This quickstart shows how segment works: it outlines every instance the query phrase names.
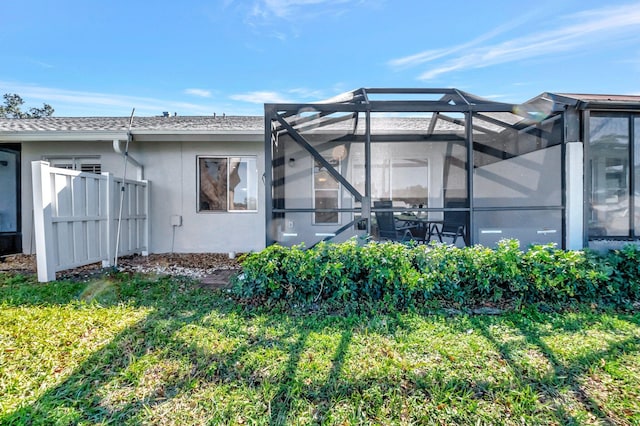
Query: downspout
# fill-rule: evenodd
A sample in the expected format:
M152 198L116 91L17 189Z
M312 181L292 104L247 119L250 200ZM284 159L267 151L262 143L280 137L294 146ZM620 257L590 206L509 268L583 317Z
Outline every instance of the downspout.
M143 168L141 164L129 157L128 152L130 142L133 140L133 135L131 131L135 109L133 108L130 119L127 134L127 139L124 153L121 151L119 142L114 141L114 150L118 153L122 153L124 160L124 167L120 192L120 201L116 239L114 254L114 267L117 271L118 261L118 255L120 239L122 216L123 210L124 196L127 167L128 162L130 161L138 167L138 179L141 180L143 176Z
M113 143L113 150L118 154L123 155L125 161L130 163L137 168L136 180L144 180L144 166L128 154L128 148L125 147L124 152L121 145L123 141L114 138ZM133 141L133 134L129 131L127 134L127 145Z

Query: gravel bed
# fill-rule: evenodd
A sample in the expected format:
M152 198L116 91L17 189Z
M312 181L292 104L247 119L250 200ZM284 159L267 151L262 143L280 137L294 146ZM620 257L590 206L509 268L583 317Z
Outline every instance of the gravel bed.
M221 271L229 271L239 270L240 266L236 259L230 259L227 254L213 253L172 253L170 254L152 254L148 256L126 256L118 259L118 271L125 272L180 276L184 276L196 279L203 279L211 275L215 275ZM36 260L34 255L18 254L0 257L0 272L11 272L27 274L36 274ZM60 279L70 278L87 277L104 272L101 262L57 273Z

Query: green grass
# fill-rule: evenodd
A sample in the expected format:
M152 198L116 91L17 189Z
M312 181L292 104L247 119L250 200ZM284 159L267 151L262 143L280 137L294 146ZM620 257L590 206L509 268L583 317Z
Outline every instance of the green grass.
M187 281L177 279L112 276L85 283L57 282L39 285L29 278L0 275L0 424L398 424L640 424L640 314L604 311L585 306L561 313L541 313L532 308L497 316L479 316L408 313L388 315L346 315L273 313L239 306L224 293L201 289Z

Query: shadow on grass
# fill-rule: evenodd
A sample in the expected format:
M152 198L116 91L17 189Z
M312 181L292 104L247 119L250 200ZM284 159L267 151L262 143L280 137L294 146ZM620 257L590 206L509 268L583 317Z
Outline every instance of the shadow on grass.
M101 290L106 293L94 295L87 284L62 284L67 293L39 288L50 295L29 295L38 289L26 289L21 297L0 292L0 302L10 305L47 304L73 303L82 295L89 295L104 305L123 303L151 309L147 317L113 337L110 342L89 356L72 374L40 395L38 399L0 418L0 424L73 424L83 422L113 424L145 422L156 407L186 395L190 397L198 385L214 387L231 384L232 388L259 389L267 380L273 391L259 416L259 423L274 425L290 423L302 400L314 406L313 422L330 422L335 403L346 400L362 405L363 415L380 421L377 411L387 402L397 414L405 397L418 400L416 411L406 414L407 420L423 423L431 423L451 401L472 406L478 402L493 401L495 394L522 391L528 386L551 399L557 396L557 386L567 385L575 392L581 392L578 377L602 359L614 359L620 350L639 351L637 338L610 345L605 351L587 354L566 367L542 339L538 328L545 320L524 321L523 316L511 315L508 320L473 316L470 323L496 348L520 379L518 383L491 383L448 377L448 371L434 366L428 371L394 370L394 377L343 372L355 334L365 332L375 339L377 334L389 336L408 331L412 327L399 317L382 324L374 319L361 323L348 319L314 317L310 320L290 314L262 313L258 310L248 311L225 298L223 294L192 288L192 283L162 278L154 282L136 278L121 277ZM512 347L493 334L490 328L492 321L510 321L515 330L519 330L528 343L539 348L553 367L552 387L546 382L530 375L517 361ZM341 335L337 345L327 353L332 353L328 376L305 383L297 376L314 334L328 329ZM136 373L136 363L148 355L157 356L163 361L180 361L186 363L180 374L168 374L159 385L136 394L137 381L147 374L143 368ZM250 367L242 367L248 355L267 349L275 349L286 357L275 368L277 373L265 379ZM190 328L202 328L202 338L213 332L232 338L235 343L213 350L192 337L192 341L179 334ZM613 421L604 409L583 392L580 399L587 411L604 421ZM464 423L473 420L473 407L447 417L443 422ZM222 407L217 415L221 423L237 422L235 409ZM555 413L555 419L562 424L579 423L577 419L561 407ZM130 389L120 400L106 400L104 391L115 388ZM442 318L460 335L469 323ZM581 330L580 320L574 320L566 329ZM375 400L366 398L372 388L381 396ZM207 413L202 420L208 422L213 414ZM488 418L488 424L497 418Z
M315 401L319 407L314 416L315 421L322 421L327 415L330 408L329 402L335 394L344 362L353 334L352 329L348 326L341 334L340 341L332 358L330 371L326 382L315 391L312 383L307 383L307 388L296 395L292 391L295 387L293 383L300 359L309 335L309 329L301 332L297 341L292 347L285 372L285 379L280 385L276 394L271 403L269 425L276 425L286 424L291 410L296 398L303 396L305 399Z
M195 288L192 283L166 279L151 282L135 278L130 282L121 277L110 281L110 286L101 285L108 294L97 295L101 308L123 302L132 306L151 309L145 318L114 336L110 342L93 353L68 377L39 396L37 400L0 417L0 424L41 424L90 422L118 424L129 421L142 421L149 410L193 389L194 383L199 380L206 383L219 384L233 382L252 387L260 387L260 382L251 371L245 371L237 365L248 352L261 348L275 348L287 353L288 357L282 378L274 382L277 391L271 403L270 424L281 424L286 422L296 395L291 392L293 381L310 332L322 330L326 325L318 324L309 327L301 320L283 315L272 317L265 315L262 330L275 327L281 329L283 318L292 326L274 339L260 334L260 326L255 336L244 327L259 315L256 311L246 312L239 306L225 298L223 294ZM8 306L53 306L79 302L79 297L92 292L87 283L53 283L47 288L31 283L20 282L12 288L18 291L0 293L0 302ZM117 401L105 401L105 389L116 387L135 389L136 383L145 372L132 373L136 362L152 354L168 362L173 360L186 361L188 373L166 378L160 387L146 390L141 396L134 391ZM223 321L216 325L220 333L238 338L237 344L216 353L178 338L176 333L190 326L202 326L212 314L216 316L236 315L238 322ZM340 373L340 367L348 346L348 340L343 339L337 350L330 380L335 381Z
M524 338L525 342L537 348L548 362L552 369L551 375L540 378L532 377L529 371L519 362L514 352L513 343L503 343L490 329L493 318L476 318L472 320L474 326L498 351L504 361L506 361L520 382L519 386L531 386L539 396L541 405L553 402L556 417L561 424L580 424L581 420L567 411L566 404L557 404L560 397L559 390L567 388L577 397L577 401L585 411L606 424L628 424L624 420L586 392L580 382L580 376L588 372L602 362L608 362L616 359L622 353L638 352L640 348L640 342L639 338L631 337L608 345L606 349L599 351L593 351L571 360L570 364L566 365L542 339L543 335L550 333L540 331L538 327L548 322L553 325L555 331L560 330L567 332L579 332L597 321L587 322L576 317L560 323L538 319L534 322L524 317L511 316L509 321L520 333Z
M145 406L152 406L167 397L171 397L172 389L161 398L147 397L130 401L116 409L106 406L99 395L102 387L125 373L132 363L155 350L161 350L171 335L182 327L200 321L209 311L207 304L211 304L204 294L196 292L186 294L179 285L165 278L153 283L135 279L128 283L105 277L104 282L109 282L109 288L101 284L104 293L92 300L99 300L99 307L105 307L122 302L138 307L151 308L151 313L141 321L125 329L112 338L110 342L92 354L71 374L62 382L47 391L31 404L22 407L0 419L1 424L74 424L82 421L119 423L136 415ZM91 285L86 283L61 282L47 284L48 288L38 284L8 296L2 293L1 302L13 306L27 305L46 306L80 302ZM186 385L185 380L172 383L173 393ZM148 336L165 335L163 339L148 339ZM191 354L197 360L198 354ZM139 287L147 287L148 292Z

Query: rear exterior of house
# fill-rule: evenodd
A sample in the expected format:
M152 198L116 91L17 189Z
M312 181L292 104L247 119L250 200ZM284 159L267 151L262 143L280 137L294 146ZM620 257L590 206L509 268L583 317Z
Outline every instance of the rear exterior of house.
M567 249L616 247L640 238L640 207L636 194L638 168L640 96L581 95L544 93L522 104L506 104L485 99L454 89L370 89L362 88L318 104L265 104L265 124L267 243L312 245L325 240L339 241L354 237L381 236L379 216L392 212L401 222L421 226L423 236L427 230L460 229L457 244L482 244L491 247L504 238L517 238L523 245L553 243Z
M264 163L262 149L263 117L171 117L137 117L133 119L128 163L126 169L127 179L144 179L150 181L149 214L149 253L184 252L245 252L264 248L264 187L261 180ZM8 163L0 168L3 195L0 205L2 253L35 253L31 162L43 160L56 167L92 173L110 173L120 178L125 170L124 154L128 133L129 118L62 118L53 117L27 120L0 119L0 164Z
M46 161L53 166L91 173L108 173L150 181L148 252L245 252L259 250L272 243L312 245L322 240L341 241L356 236L377 236L376 214L391 210L395 215L414 214L425 224L441 224L451 217L462 218L463 236L456 243L493 245L502 238L518 238L524 246L533 243L554 243L566 249L615 247L640 238L640 97L544 93L520 106L494 102L453 89L359 89L345 97L315 104L266 104L264 117L135 117L129 134L129 118L90 117L26 119L0 119L0 253L35 253L32 161ZM427 99L406 100L406 94L427 95ZM129 160L125 168L124 150L129 138ZM399 92L405 100L389 100L389 96Z

